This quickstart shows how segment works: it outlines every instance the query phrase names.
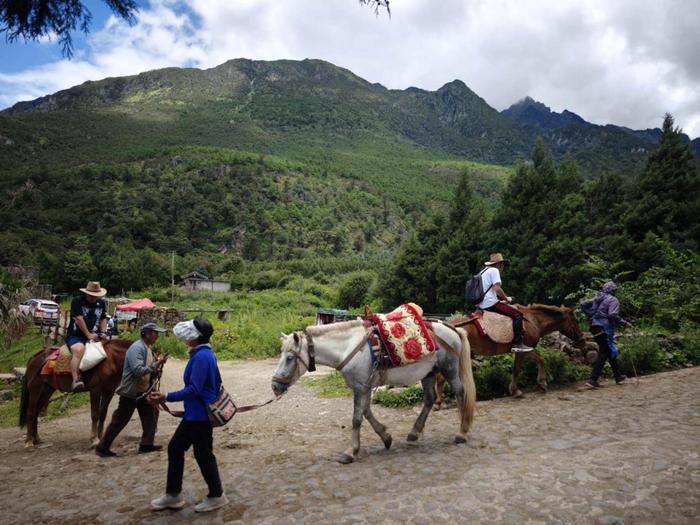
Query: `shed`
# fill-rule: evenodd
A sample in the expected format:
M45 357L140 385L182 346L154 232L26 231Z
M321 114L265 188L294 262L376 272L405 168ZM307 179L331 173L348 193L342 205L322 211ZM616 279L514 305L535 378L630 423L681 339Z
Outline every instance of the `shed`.
M200 272L194 271L182 276L182 285L186 290L191 291L204 290L218 292L230 292L230 283L227 281L223 281L211 279L206 275Z
M356 317L349 315L347 310L336 309L330 308L318 308L316 315L316 324L321 325L330 324L335 322L344 321Z

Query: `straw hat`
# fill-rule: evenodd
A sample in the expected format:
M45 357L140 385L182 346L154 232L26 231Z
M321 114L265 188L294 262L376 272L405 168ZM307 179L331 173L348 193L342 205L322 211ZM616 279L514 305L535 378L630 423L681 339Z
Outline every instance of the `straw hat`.
M96 297L103 297L107 294L107 290L101 287L99 282L90 281L85 288L80 288L80 291L86 294Z
M490 266L503 262L507 262L507 258L506 260L501 253L494 253L490 255L490 260L484 263L486 266Z

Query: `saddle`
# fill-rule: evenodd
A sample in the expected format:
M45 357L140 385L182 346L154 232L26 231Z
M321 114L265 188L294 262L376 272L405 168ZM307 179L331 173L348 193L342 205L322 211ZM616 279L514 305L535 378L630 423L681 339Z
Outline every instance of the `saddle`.
M71 375L70 362L71 364L72 354L65 344L60 347L52 347L42 367L40 374L52 376L59 375Z
M437 350L438 346L431 335L422 314L422 309L413 303L409 303L400 306L389 314L375 314L368 317L374 327L378 338L391 366L396 367L414 363ZM369 346L374 350L375 346L370 336Z
M503 344L511 343L513 340L513 335L512 319L506 316L494 312L484 311L479 311L468 316L467 320L458 324L463 325L473 323L481 337L486 337L496 343Z

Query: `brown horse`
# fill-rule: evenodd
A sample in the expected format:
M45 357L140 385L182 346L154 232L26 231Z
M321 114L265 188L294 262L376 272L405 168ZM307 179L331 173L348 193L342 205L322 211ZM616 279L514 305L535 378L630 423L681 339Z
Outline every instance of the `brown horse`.
M538 304L534 304L526 306L518 306L524 317L524 343L534 348L539 341L541 337L554 331L558 331L573 340L576 347L582 347L585 343L585 338L576 320L573 309L562 306L558 307ZM495 343L487 337L481 337L473 323L469 322L467 316L450 320L452 325L466 329L472 353L477 355L488 356L507 354L511 352L512 343ZM524 353L516 353L514 363L509 391L512 396L519 397L523 395L516 383L525 357L529 356L537 362L538 369L537 380L539 386L544 392L548 391L543 359L536 351ZM443 400L444 378L438 373L436 385L438 398L436 404L438 410Z
M115 339L103 344L107 357L98 365L84 374L85 383L90 395L92 426L91 443L94 447L101 438L109 405L116 389L120 384L126 351L132 342L125 340ZM27 365L26 373L23 379L20 406L19 427L27 426L25 448L31 448L41 443L38 433L38 416L42 409L46 407L55 389L46 376L40 374L43 365L50 352L50 348L45 348L31 357ZM70 392L72 385L72 376L59 376L57 387L64 392Z

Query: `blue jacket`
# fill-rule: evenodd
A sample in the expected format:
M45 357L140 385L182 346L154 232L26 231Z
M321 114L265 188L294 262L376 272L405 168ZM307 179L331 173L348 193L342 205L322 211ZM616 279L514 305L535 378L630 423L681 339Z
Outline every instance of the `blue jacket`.
M202 344L191 350L189 359L184 371L184 378L185 387L181 390L168 393L165 401L172 402L184 401L184 421L209 421L206 405L212 402L217 398L220 387L220 377L215 356L209 344Z

